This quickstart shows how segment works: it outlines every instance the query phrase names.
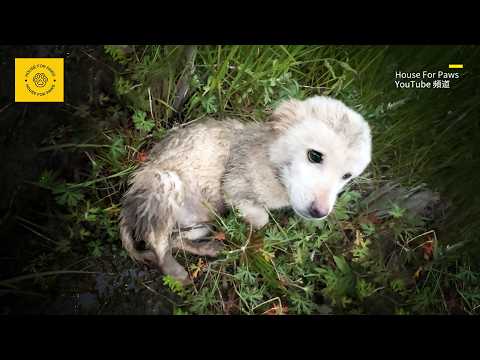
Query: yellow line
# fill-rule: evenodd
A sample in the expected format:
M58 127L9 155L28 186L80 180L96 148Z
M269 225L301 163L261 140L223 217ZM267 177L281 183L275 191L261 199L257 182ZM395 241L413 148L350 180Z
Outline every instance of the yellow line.
M449 64L449 68L463 68L463 64Z

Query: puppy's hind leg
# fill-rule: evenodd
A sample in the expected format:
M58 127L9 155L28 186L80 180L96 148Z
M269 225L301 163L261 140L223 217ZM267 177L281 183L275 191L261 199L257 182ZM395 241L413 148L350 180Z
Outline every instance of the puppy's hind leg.
M204 238L205 237L212 231L210 227L207 225L199 225L184 229L186 228L180 229L176 233L177 236L181 236L183 239L192 240L192 241Z
M209 240L204 242L194 241L190 240L179 235L173 239L172 247L180 249L189 252L196 255L202 256L206 256L215 257L223 250L224 246L220 241L214 240Z
M223 248L223 245L220 241L210 240L203 241L212 230L208 224L204 223L205 224L198 224L177 230L172 237L172 247L186 251L196 255L216 257Z
M157 237L153 231L150 235L149 241L154 249L156 256L158 260L158 265L163 273L171 276L185 285L190 284L191 280L187 272L182 265L179 264L175 259L172 254L172 248L170 245L168 235L164 234Z
M139 262L152 267L154 266L158 266L158 261L155 252L151 250L147 249L143 250L139 250L136 245L137 245L133 238L132 239L131 231L128 226L126 219L122 218L120 222L120 237L124 248L132 259Z
M171 171L161 171L156 169L144 168L135 174L131 187L125 197L122 210L122 241L126 249L132 257L136 258L140 254L135 249L135 243L143 240L155 255L157 264L164 274L169 275L182 282L188 282L188 274L185 270L173 257L171 251L170 237L177 220L178 209L184 204L184 190L182 181L176 173Z

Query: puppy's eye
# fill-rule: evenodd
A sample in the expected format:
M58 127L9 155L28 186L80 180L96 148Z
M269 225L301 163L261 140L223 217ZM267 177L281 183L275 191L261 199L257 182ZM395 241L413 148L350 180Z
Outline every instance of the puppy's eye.
M347 173L343 175L342 178L342 179L346 180L350 178L352 175L351 173Z
M309 161L313 163L322 163L323 161L323 154L320 152L313 150L308 150L307 155Z

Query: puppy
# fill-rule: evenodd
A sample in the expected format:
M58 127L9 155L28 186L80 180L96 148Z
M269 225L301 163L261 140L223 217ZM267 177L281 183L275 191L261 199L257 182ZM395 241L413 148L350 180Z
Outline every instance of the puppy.
M187 271L172 257L172 249L177 248L199 255L216 256L221 249L221 242L213 240L200 242L210 231L207 223L213 220L214 213L223 214L231 207L236 208L247 223L257 230L269 222L267 209L292 208L300 216L307 219L323 219L331 212L338 194L347 182L362 173L371 160L371 138L369 126L362 116L338 100L327 97L314 96L303 101L292 99L282 102L265 122L247 124L235 119L217 121L212 119L172 131L152 149L148 161L132 175L129 191L124 196L120 219L120 232L123 246L134 260L158 266L162 272L184 283L190 282Z

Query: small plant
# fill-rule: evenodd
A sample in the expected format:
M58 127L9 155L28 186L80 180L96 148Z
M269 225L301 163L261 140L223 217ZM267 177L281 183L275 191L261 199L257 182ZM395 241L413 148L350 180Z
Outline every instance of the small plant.
M356 280L351 268L344 257L337 256L333 256L336 266L336 270L329 267L319 269L318 271L325 286L322 292L331 300L333 305L339 304L344 307L349 302L351 297L354 295Z
M120 136L115 136L117 137L114 137L110 146L110 159L111 163L118 163L122 156L124 156L126 152L125 149L124 138Z
M182 315L190 315L188 311L183 310L182 308L176 307L173 312L173 315L181 316Z
M128 94L135 88L132 82L131 81L120 76L120 77L117 78L116 83L115 82L116 91L120 96L124 96Z
M119 63L125 65L129 62L129 58L126 54L124 46L109 45L105 45L104 48L105 52L110 56L111 56L114 61Z
M362 301L367 298L369 297L376 291L374 285L364 279L359 279L356 283L356 293L359 300Z
M53 193L58 204L61 205L65 205L72 208L76 206L80 201L84 199L84 195L80 191L79 189L76 189L65 184L60 184L53 189Z
M397 204L393 204L391 210L389 210L389 214L395 219L399 219L403 217L404 215L406 210L402 208L400 208Z
M371 241L368 239L364 239L360 232L357 232L357 238L355 241L355 245L352 250L352 253L353 257L352 261L357 262L361 264L365 265L369 264L366 261L368 260L370 253L369 245L371 245Z
M46 188L52 188L55 184L57 180L57 174L53 171L49 170L45 170L41 173L38 183L42 186Z
M184 293L184 288L182 284L179 281L168 275L164 275L166 276L163 276L163 284L169 288L172 292L178 295L183 295Z
M133 115L132 118L134 125L137 130L142 131L146 133L149 133L155 126L155 124L153 120L147 118L147 116L146 112L142 111L136 110Z
M88 246L90 250L92 256L96 257L100 257L102 255L103 251L103 247L101 242L97 240L98 241L92 241L88 243Z

